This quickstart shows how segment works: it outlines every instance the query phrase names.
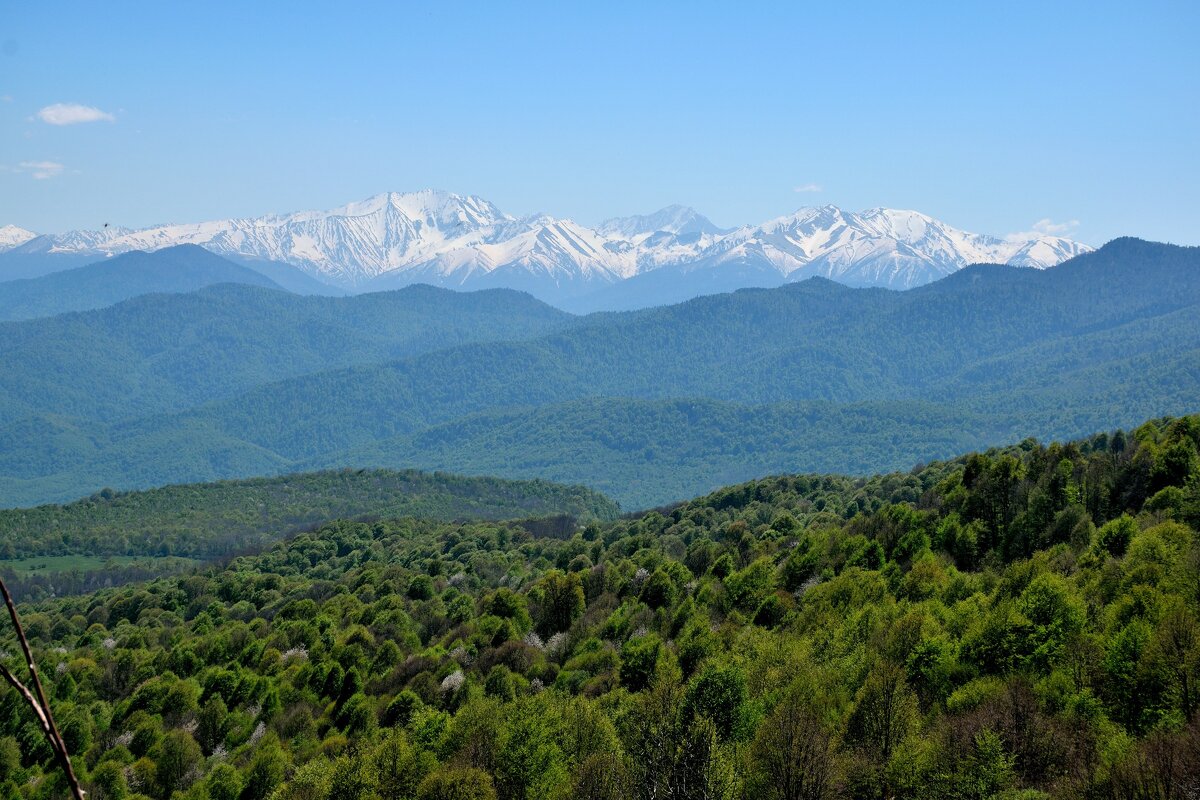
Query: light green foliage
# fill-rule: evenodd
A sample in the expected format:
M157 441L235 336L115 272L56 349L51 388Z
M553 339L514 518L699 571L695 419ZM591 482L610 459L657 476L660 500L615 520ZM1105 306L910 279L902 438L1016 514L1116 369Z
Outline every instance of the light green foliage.
M1125 796L1167 768L1193 772L1200 733L1200 540L1185 515L1146 504L1171 486L1190 492L1196 466L1174 442L1200 428L1162 420L1125 434L1045 447L1033 443L870 479L800 475L757 480L656 512L580 527L555 519L508 523L423 520L335 521L218 568L27 605L22 612L63 728L95 797L143 796L155 800L409 800L416 797L621 798L987 798L1032 791L1070 798ZM0 785L30 800L50 800L60 787L43 737L11 692L0 690Z
M496 800L496 792L488 775L480 770L471 768L448 768L433 773L421 784L416 796L416 800Z
M570 789L565 756L561 748L562 733L548 703L536 698L522 699L508 709L506 724L500 731L497 747L495 774L497 792L500 798L510 798L514 800L535 800L562 796Z
M1111 555L1120 556L1124 554L1137 532L1137 526L1133 519L1126 514L1119 518L1111 521L1100 528L1097 534L1097 546Z
M657 635L651 634L629 639L621 649L620 676L622 684L632 691L638 691L648 686L657 668L661 649L661 641Z

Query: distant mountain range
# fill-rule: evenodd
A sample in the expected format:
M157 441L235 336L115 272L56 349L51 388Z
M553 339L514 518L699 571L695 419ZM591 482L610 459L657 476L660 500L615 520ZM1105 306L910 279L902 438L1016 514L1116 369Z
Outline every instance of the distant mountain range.
M22 320L105 307L129 298L150 293L182 293L221 283L236 283L278 289L284 288L260 272L232 262L195 245L182 245L150 253L135 251L118 255L95 264L51 273L40 277L0 282L0 320Z
M849 288L818 277L771 289L748 289L654 309L575 316L508 289L462 293L426 286L346 297L303 297L262 286L223 284L185 293L143 295L97 310L0 325L0 506L74 498L107 486L121 489L330 467L407 467L582 483L616 498L627 508L660 503L759 475L813 470L861 473L910 467L915 462L1028 437L1071 438L1161 415L1200 411L1200 250L1122 239L1044 271L978 264L907 292Z
M580 311L644 307L744 287L772 287L818 275L852 286L879 286L902 289L923 285L976 262L1045 268L1090 250L1086 245L1056 236L997 237L964 232L917 212L877 208L855 214L830 206L807 209L757 225L723 230L689 207L672 206L652 214L611 219L594 228L543 214L516 219L480 197L427 190L410 193L386 193L332 210L132 229L116 227L38 236L14 226L0 228L0 280L31 277L132 250L152 251L180 244L195 244L231 259L295 267L327 285L354 292L389 289L420 282L456 289L515 288L563 308Z

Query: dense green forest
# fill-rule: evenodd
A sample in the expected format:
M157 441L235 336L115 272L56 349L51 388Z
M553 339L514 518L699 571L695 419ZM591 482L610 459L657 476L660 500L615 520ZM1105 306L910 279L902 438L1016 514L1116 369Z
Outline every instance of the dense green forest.
M342 470L202 484L176 485L136 493L105 491L69 504L0 511L0 573L18 595L26 597L79 591L153 576L156 563L160 573L188 566L191 560L213 560L253 550L328 520L409 516L448 521L513 519L559 515L582 521L612 519L620 513L618 507L604 496L582 487L557 485L542 480L523 481L382 470ZM71 567L30 575L17 573L10 561L65 556L87 556L94 568ZM105 557L134 557L134 562L105 562Z
M600 798L1187 798L1200 771L1200 416L1149 422L1136 429L1046 447L1034 441L872 478L796 475L738 484L690 502L584 527L486 522L457 524L409 518L361 522L335 521L221 568L26 606L24 619L83 780L96 800L339 800ZM5 795L33 799L61 796L63 783L37 730L13 691L0 693L0 777Z
M465 294L426 286L352 297L306 297L249 285L223 284L188 293L143 295L103 309L28 321L0 323L0 428L11 437L12 425L24 419L69 419L87 427L155 413L179 411L286 378L349 366L390 361L470 342L518 339L558 329L574 318L526 295L504 289Z
M586 483L633 509L676 500L773 471L884 471L1024 437L1070 438L1160 415L1193 412L1200 381L1200 250L1126 239L1045 271L978 265L911 292L848 288L819 278L770 290L747 290L644 311L571 317L511 291L462 295L426 288L348 298L300 298L250 287L215 287L192 294L135 299L106 310L0 327L0 363L8 367L0 384L0 505L69 500L104 486L130 488L341 466L407 467Z

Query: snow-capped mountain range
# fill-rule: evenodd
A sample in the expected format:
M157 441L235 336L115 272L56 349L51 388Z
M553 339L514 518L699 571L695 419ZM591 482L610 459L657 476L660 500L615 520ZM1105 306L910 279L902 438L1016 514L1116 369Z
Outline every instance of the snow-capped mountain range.
M412 193L385 193L331 210L131 229L117 227L39 236L14 226L0 227L0 253L105 255L191 243L235 259L283 262L335 286L359 292L421 282L457 288L506 286L526 290L548 301L584 307L589 295L609 298L590 305L621 308L654 303L663 292L672 299L743 286L770 286L818 275L851 285L909 288L933 281L969 264L983 262L1046 268L1092 248L1057 236L999 237L964 232L917 212L878 208L852 214L833 206L807 208L758 225L723 230L689 207L671 206L652 214L611 219L594 228L546 215L512 217L481 197L426 190Z

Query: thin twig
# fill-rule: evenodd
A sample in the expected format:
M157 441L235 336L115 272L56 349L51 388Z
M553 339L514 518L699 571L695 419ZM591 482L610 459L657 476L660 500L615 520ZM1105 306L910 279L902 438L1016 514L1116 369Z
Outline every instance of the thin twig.
M84 800L84 792L73 769L68 751L56 724L39 675L36 663L29 645L14 602L4 581L0 578L0 589L28 667L34 688L33 693L11 674L7 668L0 665L1 674L29 703L38 717L51 748L66 776L73 795L78 800Z
M38 718L39 723L46 734L50 733L49 724L41 708L36 699L26 686L25 686L10 672L6 666L0 663L0 674L12 687L18 691L33 708Z

